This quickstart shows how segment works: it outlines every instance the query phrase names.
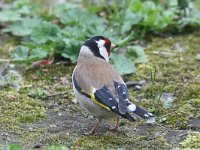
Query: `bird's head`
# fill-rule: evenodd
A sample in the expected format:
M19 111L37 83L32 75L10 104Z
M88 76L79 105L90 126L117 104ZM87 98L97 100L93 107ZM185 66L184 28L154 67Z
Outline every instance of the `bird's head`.
M80 53L80 55L85 55L94 56L107 60L105 61L109 61L110 51L111 48L115 48L118 47L118 46L112 43L111 42L109 39L102 36L96 36L92 37L85 42L81 48Z

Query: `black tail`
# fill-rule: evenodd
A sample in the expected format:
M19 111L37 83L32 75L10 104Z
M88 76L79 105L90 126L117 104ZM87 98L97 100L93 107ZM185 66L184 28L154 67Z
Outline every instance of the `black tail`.
M153 114L148 112L144 109L136 105L136 108L134 112L133 113L137 114L139 116L144 119L149 119L150 117L154 117L154 115Z

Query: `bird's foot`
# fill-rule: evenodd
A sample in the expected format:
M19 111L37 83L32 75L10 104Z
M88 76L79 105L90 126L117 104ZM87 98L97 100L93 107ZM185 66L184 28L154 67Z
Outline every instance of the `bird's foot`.
M117 131L119 128L119 126L111 127L110 125L109 130L110 131Z
M119 128L119 117L118 117L116 122L115 127L111 127L110 125L109 130L110 131L117 131Z
M83 133L86 135L95 135L96 131L96 130L98 127L101 121L99 118L96 123L93 127L88 133Z
M84 135L88 136L91 135L96 135L96 131L92 131L92 130L88 132L84 132Z

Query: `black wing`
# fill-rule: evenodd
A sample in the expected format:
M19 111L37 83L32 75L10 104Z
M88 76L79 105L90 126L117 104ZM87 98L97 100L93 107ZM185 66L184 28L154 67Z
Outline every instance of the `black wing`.
M78 92L84 95L92 100L97 104L105 108L106 109L111 111L123 117L124 118L129 120L130 121L135 121L135 119L127 112L123 114L119 111L118 104L118 103L111 93L109 89L105 86L103 88L96 90L90 95L84 92L78 84L74 77L73 78L73 82L75 87Z
M119 111L122 115L123 114L127 113L127 111L133 112L134 113L141 117L141 118L146 119L151 118L149 117L154 117L154 115L145 110L145 109L138 106L134 104L129 101L129 97L128 90L125 84L117 82L114 82L115 87L117 96L118 96L119 101L118 105ZM132 105L132 109L131 107Z
M117 82L114 82L115 90L116 88L116 93L118 97L119 100L118 107L121 114L125 114L127 111L127 107L130 103L129 98L128 90L125 84Z
M118 104L118 103L114 97L112 95L109 89L105 86L101 89L97 90L96 90L94 94L95 98L95 100L96 100L100 103L110 108L111 111L123 117L124 118L128 119L130 121L135 121L135 119L128 113L127 112L123 114L119 111Z

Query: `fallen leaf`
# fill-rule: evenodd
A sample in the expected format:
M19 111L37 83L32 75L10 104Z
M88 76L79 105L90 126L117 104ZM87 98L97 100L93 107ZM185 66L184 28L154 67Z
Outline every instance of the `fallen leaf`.
M54 60L40 60L38 61L37 61L31 64L33 65L30 66L34 67L43 66L53 64Z

